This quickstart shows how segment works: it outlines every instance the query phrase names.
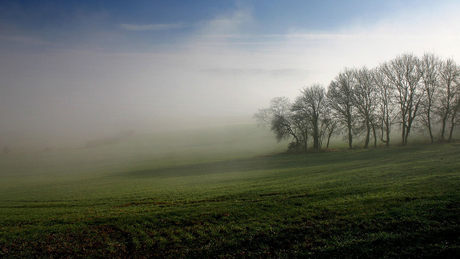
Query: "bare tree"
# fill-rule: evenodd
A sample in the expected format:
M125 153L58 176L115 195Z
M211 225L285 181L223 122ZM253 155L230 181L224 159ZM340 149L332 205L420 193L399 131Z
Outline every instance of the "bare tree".
M328 104L327 104L324 111L324 116L322 124L323 128L324 136L325 136L327 140L326 147L328 149L330 144L330 140L332 136L338 132L337 129L337 127L335 121L333 120L331 110Z
M264 125L271 124L274 117L275 116L279 115L280 116L284 116L290 113L291 104L289 99L286 97L276 97L272 99L271 98L270 105L268 108L259 109L259 111L253 116L257 121L259 125Z
M278 142L284 139L288 139L292 136L296 141L298 147L298 145L300 140L298 136L297 135L296 129L293 125L290 119L290 116L286 116L278 115L279 114L275 115L271 123L271 130L276 134L276 138Z
M341 127L347 131L348 135L348 140L349 148L352 149L353 142L353 138L355 126L354 105L354 89L353 91L354 70L346 69L342 72L330 83L327 95L328 100L328 104L331 109L333 118Z
M308 121L311 126L311 131L313 139L313 149L320 149L321 147L323 133L322 129L324 128L322 124L324 118L326 105L327 105L326 101L325 88L319 85L314 85L303 89L300 95L295 102L292 107L292 111L304 117L306 121Z
M454 107L452 112L451 121L450 119L451 129L450 127L448 142L451 142L452 140L454 128L460 124L460 120L458 114L459 116L460 110L460 96L457 96L456 98Z
M254 117L261 123L270 125L278 140L287 139L292 139L290 148L303 149L307 151L309 140L313 141L311 146L315 149L321 148L323 141L327 139L327 149L333 134L344 134L348 141L349 148L353 149L353 138L361 134L365 135L364 148L368 148L372 135L375 148L379 139L389 147L392 128L395 124L399 125L401 132L401 143L406 146L411 132L414 128L422 130L428 133L432 144L438 137L443 141L451 141L455 129L460 123L460 67L451 58L444 61L434 54L424 54L420 59L412 54L404 54L382 64L374 69L352 69L346 68L332 80L326 94L323 86L315 85L303 89L300 95L292 105L286 97L273 98L269 108L261 109Z
M420 86L420 82L422 74L420 70L419 62L420 62L418 58L411 54L404 54L397 57L391 61L382 65L382 70L385 74L395 90L396 90L396 102L399 106L400 110L400 119L402 142L403 146L407 144L409 135L413 126L420 107L421 102L424 95L424 89Z
M377 88L374 81L374 76L373 72L365 67L361 68L363 69L356 70L354 74L355 80L354 93L353 98L357 113L362 122L366 133L364 147L367 150L370 140L371 129L373 131L374 141L374 148L376 145L376 121L375 123L376 115L375 115L377 108Z
M454 127L457 123L457 115L460 103L460 67L451 59L442 62L440 73L439 100L439 105L437 111L440 117L441 129L441 141L446 141L446 137L445 135L448 126L448 122L450 123L450 127L448 141L451 140Z
M298 116L291 111L292 105L289 99L285 97L277 97L272 99L268 108L261 109L253 116L257 121L259 125L270 125L270 128L275 134L277 141L293 139L295 141L293 147L298 150L305 142L305 146L307 139L304 139L305 131L306 129L303 121L299 120Z
M378 114L379 120L378 124L380 127L380 140L385 143L388 148L390 144L390 135L393 123L396 117L395 114L394 95L394 91L392 86L385 74L380 67L374 70L374 80L376 84L378 91L378 102L379 110Z
M433 122L434 109L438 93L439 85L439 77L441 65L441 61L438 57L433 54L425 54L422 58L419 63L422 82L423 88L424 86L425 95L421 104L421 117L423 124L427 129L430 137L431 143L434 143Z
M292 112L292 116L291 116L294 127L295 127L298 138L298 142L295 145L296 149L298 150L302 148L306 153L308 150L308 142L311 129L311 122L307 120L306 119L301 113Z

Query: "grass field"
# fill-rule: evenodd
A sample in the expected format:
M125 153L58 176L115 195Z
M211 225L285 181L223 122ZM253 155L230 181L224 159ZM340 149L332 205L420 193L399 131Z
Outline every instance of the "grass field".
M223 133L221 128L208 131L191 131L181 134L143 136L121 143L89 150L81 149L59 152L1 155L0 212L0 257L15 258L43 257L50 258L76 257L241 258L460 258L460 146L456 144L434 145L421 145L363 150L345 150L308 154L272 154L282 150L286 143L275 144L271 135L246 126L236 126Z

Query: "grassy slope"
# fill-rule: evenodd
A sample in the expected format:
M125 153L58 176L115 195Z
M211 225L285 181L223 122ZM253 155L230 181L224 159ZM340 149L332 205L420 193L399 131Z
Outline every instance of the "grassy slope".
M93 150L103 154L98 158L91 154L82 165L82 154L68 153L66 159L54 157L55 162L50 164L50 159L36 158L41 163L34 172L26 170L10 170L1 177L6 180L0 190L0 256L19 256L70 257L74 255L96 257L140 255L151 257L284 257L345 258L391 257L432 257L457 258L460 254L460 165L459 160L460 146L448 145L396 147L388 149L357 150L312 154L259 156L248 158L254 145L246 141L244 145L248 153L241 152L241 147L222 152L212 145L183 147L183 151L201 151L196 156L192 155L181 160L159 153L150 161L139 152L137 157L123 160L114 148ZM14 162L25 158L10 158L1 165L15 169ZM58 175L58 171L74 167L75 172ZM181 142L173 152L180 155ZM130 143L125 143L121 150L129 150ZM68 165L62 161L75 161ZM35 154L34 157L48 154Z

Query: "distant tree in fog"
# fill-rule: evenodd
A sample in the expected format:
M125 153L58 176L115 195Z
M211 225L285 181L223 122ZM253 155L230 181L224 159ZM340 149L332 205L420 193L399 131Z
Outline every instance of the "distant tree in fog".
M259 111L254 116L258 123L264 125L270 125L270 129L275 133L277 141L293 139L295 140L296 149L299 147L302 139L300 133L298 129L299 122L297 118L292 114L291 109L292 105L289 99L285 97L277 97L272 99L268 108L259 109Z

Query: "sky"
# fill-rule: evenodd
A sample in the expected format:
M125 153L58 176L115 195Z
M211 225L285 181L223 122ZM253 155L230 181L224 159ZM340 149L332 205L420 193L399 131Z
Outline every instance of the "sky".
M302 1L278 0L140 1L83 0L75 1L22 1L0 1L0 146L28 143L41 138L40 145L60 146L67 140L109 135L121 130L138 130L153 131L218 122L250 121L253 114L260 108L266 107L272 97L285 96L294 99L302 88L317 83L327 86L334 77L346 67L374 67L403 53L412 53L420 56L427 52L456 60L460 59L460 3L456 1L395 1Z

